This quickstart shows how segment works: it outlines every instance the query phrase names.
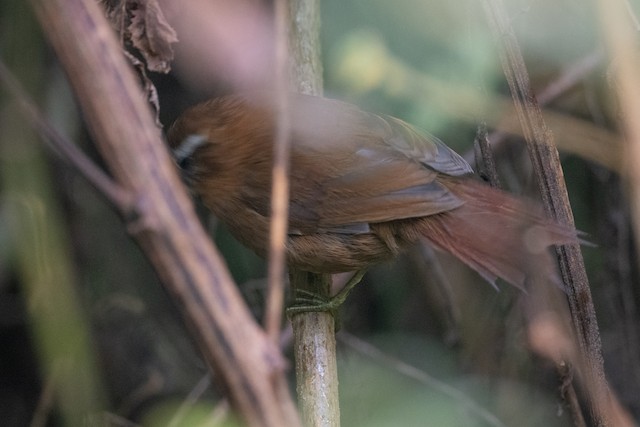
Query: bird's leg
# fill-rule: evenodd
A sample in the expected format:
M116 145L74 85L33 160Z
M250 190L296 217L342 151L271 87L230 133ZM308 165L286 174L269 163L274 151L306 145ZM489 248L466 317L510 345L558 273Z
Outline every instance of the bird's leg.
M306 312L329 312L335 317L338 309L345 301L349 294L360 281L366 272L366 270L359 270L354 274L340 291L335 295L327 300L327 299L308 291L300 289L296 290L293 305L287 308L286 312L289 318L295 314ZM307 296L300 296L300 294L306 294Z

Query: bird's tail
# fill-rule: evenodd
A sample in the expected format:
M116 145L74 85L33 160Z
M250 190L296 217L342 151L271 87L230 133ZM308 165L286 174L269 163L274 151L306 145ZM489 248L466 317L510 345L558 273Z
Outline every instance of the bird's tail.
M465 202L461 207L445 213L424 218L421 227L421 234L436 247L457 257L495 286L495 280L499 277L519 288L524 288L526 275L535 269L540 274L540 268L547 270L542 273L552 280L559 282L555 268L548 254L548 246L556 244L578 243L579 239L576 231L573 227L555 222L546 218L543 213L529 202L515 197L472 180L447 180L442 182L457 196Z

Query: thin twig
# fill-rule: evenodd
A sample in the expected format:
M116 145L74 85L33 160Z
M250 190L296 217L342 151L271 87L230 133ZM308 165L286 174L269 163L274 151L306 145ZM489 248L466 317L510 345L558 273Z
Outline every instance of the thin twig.
M556 367L561 380L561 395L568 406L573 416L573 422L575 427L586 427L586 424L576 392L574 385L572 372L570 366L566 364L557 364Z
M175 412L167 424L167 427L176 427L183 424L182 423L188 412L211 385L210 374L205 374L198 382L189 393Z
M535 95L540 105L546 105L559 97L583 81L586 76L597 68L602 62L604 58L604 52L600 47L572 64L561 73L559 77L551 82Z
M349 333L343 331L337 336L340 341L359 353L387 366L405 376L420 382L442 394L451 398L463 405L471 411L476 414L490 425L498 427L507 427L496 416L485 409L468 396L456 388L397 358L385 353L376 347L368 343Z
M544 106L553 101L574 87L578 84L601 63L604 57L604 53L600 48L577 61L561 73L561 75L546 86L539 92L536 95L539 105ZM501 130L495 130L487 137L490 143L495 149L508 137L508 132ZM465 158L469 158L470 154L465 154Z
M479 127L474 142L474 147L477 171L481 178L485 180L494 188L501 188L501 186L494 159L490 143L488 137L486 124L482 123Z
M275 4L276 46L276 71L275 76L277 115L273 160L270 236L269 266L268 275L268 291L264 322L268 336L277 344L279 339L284 301L286 242L288 225L289 191L289 166L290 141L289 132L290 126L288 78L289 51L288 46L288 33L287 29L289 24L287 0L277 0Z
M77 169L84 178L118 210L121 214L125 215L132 211L133 199L132 195L114 181L104 172L73 143L60 133L45 117L14 75L0 57L0 80L17 101L24 115L38 132L48 147L62 159Z
M574 222L557 150L555 146L553 135L546 125L540 108L531 89L528 73L518 43L502 0L485 0L484 5L491 28L500 44L500 55L504 73L509 85L518 117L520 121L543 199L543 204L548 215L564 224L573 225ZM557 247L560 268L567 292L571 314L583 363L585 385L590 393L590 412L597 425L607 425L606 416L601 405L608 395L608 388L604 372L599 331L590 290L579 245L574 244Z

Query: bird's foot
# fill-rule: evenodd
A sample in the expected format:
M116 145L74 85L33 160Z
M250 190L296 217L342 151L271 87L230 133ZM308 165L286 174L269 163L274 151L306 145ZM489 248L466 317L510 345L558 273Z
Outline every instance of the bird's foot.
M336 319L338 309L345 301L349 294L353 289L362 279L366 271L361 270L356 272L339 292L334 296L329 298L301 289L297 289L295 298L293 304L286 309L287 315L290 319L293 315L305 312L330 312Z

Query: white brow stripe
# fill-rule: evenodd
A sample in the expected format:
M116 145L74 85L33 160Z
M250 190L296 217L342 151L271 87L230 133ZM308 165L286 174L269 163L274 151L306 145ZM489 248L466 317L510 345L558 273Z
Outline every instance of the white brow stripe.
M206 142L206 137L202 135L198 134L191 134L184 139L173 151L173 154L177 162L180 163L185 159L191 156L195 150Z

